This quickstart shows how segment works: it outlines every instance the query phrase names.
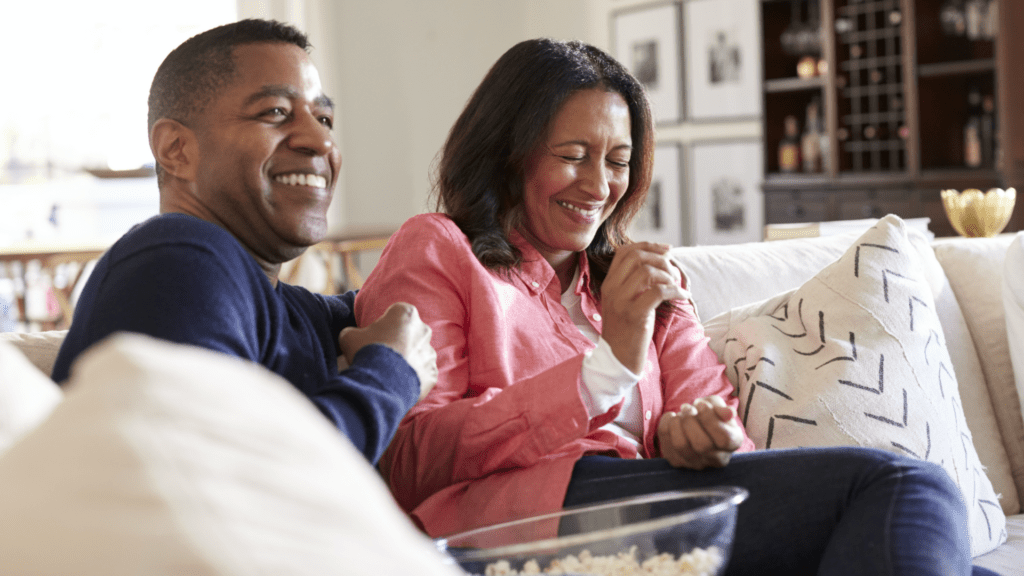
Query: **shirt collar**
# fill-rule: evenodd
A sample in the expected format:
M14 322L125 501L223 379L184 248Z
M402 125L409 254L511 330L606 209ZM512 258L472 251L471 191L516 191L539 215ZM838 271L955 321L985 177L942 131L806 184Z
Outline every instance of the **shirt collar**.
M545 291L552 282L558 283L557 277L553 268L524 236L516 230L511 230L510 235L510 241L522 252L523 260L517 272L531 294L537 294ZM579 279L575 287L575 293L580 294L585 292L589 293L590 277L589 265L585 252L578 253ZM560 289L555 291L560 293Z

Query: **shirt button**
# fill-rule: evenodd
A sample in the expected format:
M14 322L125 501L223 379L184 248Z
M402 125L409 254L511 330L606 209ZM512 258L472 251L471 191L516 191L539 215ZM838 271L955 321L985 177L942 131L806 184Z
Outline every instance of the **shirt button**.
M538 288L540 286L538 282L535 281L531 282L531 283L534 288Z
M592 317L594 320L600 322L602 318L600 314L599 313L595 313Z
M652 412L649 410L647 410L645 416L647 420L650 420L652 417Z

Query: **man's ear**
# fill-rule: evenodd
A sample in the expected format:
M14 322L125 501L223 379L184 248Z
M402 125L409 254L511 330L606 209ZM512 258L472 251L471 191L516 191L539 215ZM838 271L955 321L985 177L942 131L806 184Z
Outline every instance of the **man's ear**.
M157 120L150 132L150 145L156 161L168 174L186 181L194 181L198 163L198 144L195 133L189 128L175 120L167 118Z

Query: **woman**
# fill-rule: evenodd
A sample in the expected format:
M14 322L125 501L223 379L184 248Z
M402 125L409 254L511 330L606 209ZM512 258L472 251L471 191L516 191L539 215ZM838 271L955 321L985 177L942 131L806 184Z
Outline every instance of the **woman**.
M966 574L970 571L966 513L955 485L939 467L880 451L846 448L755 452L736 416L737 401L688 299L683 277L668 259L668 246L628 241L624 230L643 202L651 178L653 133L650 110L642 87L622 66L600 50L580 43L533 40L514 45L492 68L453 127L442 153L437 188L439 213L412 217L393 237L355 303L359 321L373 319L395 301L410 301L432 328L440 377L434 390L408 413L382 461L382 470L401 506L433 537L570 505L674 489L738 484L752 493L740 510L730 574Z

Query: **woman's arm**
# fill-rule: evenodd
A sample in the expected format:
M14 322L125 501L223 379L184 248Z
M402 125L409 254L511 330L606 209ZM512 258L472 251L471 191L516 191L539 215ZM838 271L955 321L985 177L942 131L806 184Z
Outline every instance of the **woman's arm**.
M438 382L430 394L407 414L381 464L401 504L408 510L440 489L462 481L477 479L503 469L529 466L614 417L589 420L579 392L583 352L546 364L531 358L512 358L517 351L508 346L529 321L522 318L522 307L530 297L512 283L500 281L479 265L464 235L446 218L437 214L414 217L393 236L356 300L356 315L360 325L376 317L393 302L402 301L413 304L432 331L432 342L437 352ZM538 338L552 338L546 325L528 326ZM538 370L523 369L533 363Z
M677 301L675 309L655 332L654 341L658 355L664 394L664 406L657 432L659 453L675 466L699 469L707 467L724 466L733 452L754 450L754 445L743 428L737 415L738 399L732 395L732 386L725 375L725 368L708 344L708 339L689 301Z

